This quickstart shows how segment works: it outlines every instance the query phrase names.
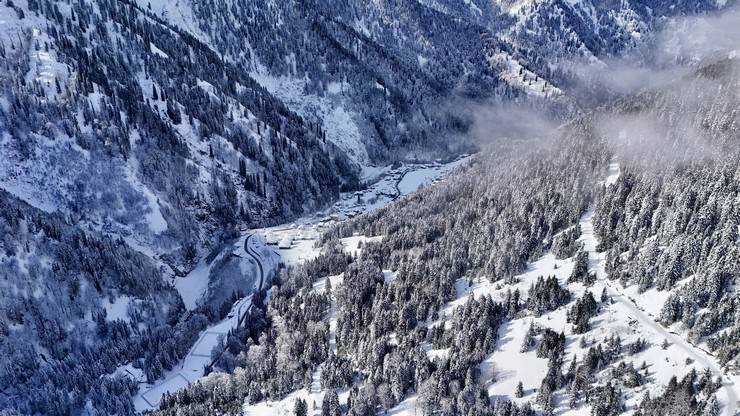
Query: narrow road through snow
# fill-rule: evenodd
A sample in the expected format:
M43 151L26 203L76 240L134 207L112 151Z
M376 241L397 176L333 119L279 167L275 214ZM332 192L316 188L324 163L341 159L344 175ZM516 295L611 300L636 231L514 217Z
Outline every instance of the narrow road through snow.
M203 376L207 367L211 367L220 357L221 353L214 357L211 353L221 337L225 337L228 332L239 328L245 322L253 307L251 294L236 301L227 317L220 321L211 325L201 332L197 340L176 368L168 372L166 376L152 384L145 385L134 398L135 407L139 411L154 409L158 407L162 396L167 392L174 392L188 385ZM244 242L244 252L253 259L259 271L259 283L255 288L257 292L262 289L266 279L265 267L259 254L250 243L255 234L248 234Z
M594 210L589 210L582 218L580 223L582 234L580 239L584 245L584 249L589 255L589 270L595 272L598 280L603 283L612 299L627 308L638 321L662 336L685 353L687 357L691 358L712 371L715 376L721 378L723 386L721 390L724 394L718 394L718 399L724 404L723 415L730 416L736 416L738 397L734 387L734 383L725 375L716 359L700 348L692 344L682 337L668 330L646 313L630 299L620 291L618 287L608 279L605 270L605 252L597 252L598 240L594 232L593 223ZM619 168L617 164L610 164L610 176L604 181L607 186L611 185L619 174Z
M261 290L263 287L264 279L264 275L265 275L263 266L258 253L254 249L250 247L249 242L252 237L254 237L254 234L251 234L246 237L244 244L244 249L247 254L253 258L258 267L260 274L260 279L257 291Z

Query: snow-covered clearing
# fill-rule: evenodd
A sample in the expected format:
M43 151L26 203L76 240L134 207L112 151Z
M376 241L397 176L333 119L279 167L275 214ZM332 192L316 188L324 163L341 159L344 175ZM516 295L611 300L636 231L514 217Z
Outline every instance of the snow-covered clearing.
M245 251L245 244L251 234L245 234L224 247L218 247L219 252L214 256L207 256L200 260L193 270L183 277L175 278L174 283L188 310L195 310L208 289L213 267L222 260L232 257L240 257L240 267L245 274L252 274L263 273L273 270L278 266L274 256L269 255L271 252L262 240L256 237L249 240L250 252ZM246 288L250 293L258 289L259 280L255 280L255 287ZM255 259L255 255L260 258ZM260 268L264 269L261 273Z
M179 293L187 309L192 310L196 308L198 302L207 289L209 278L211 268L215 260L210 262L203 258L199 262L195 268L184 277L175 279L175 286Z
M164 232L169 227L161 211L159 200L151 190L138 179L136 172L139 168L139 161L133 152L129 161L124 167L127 179L133 188L139 191L146 199L149 205L148 210L145 216L151 231L156 234Z
M532 3L534 0L513 0L509 1L503 0L497 0L496 3L503 8L508 11L509 14L514 15L519 14L520 10L524 7Z
M155 44L150 42L150 50L153 54L158 55L164 58L169 58L169 57L165 52L158 48Z
M108 321L121 320L127 322L131 321L128 315L128 306L133 299L129 296L124 295L117 297L112 303L108 298L103 305L106 311L106 320Z
M534 323L560 331L568 332L569 326L566 322L566 308L561 308L538 317L530 316L505 322L499 329L499 338L495 352L487 357L481 364L481 380L487 383L489 396L493 398L504 398L522 403L534 399L532 395L538 388L547 371L547 359L536 357L536 351L520 352L521 345L530 324ZM476 279L469 287L466 279L459 279L457 283L458 298L443 307L440 317L445 321L454 314L456 308L465 304L470 296L480 297L490 294L495 300L503 301L508 290L514 291L518 289L525 300L530 287L541 276L555 276L564 285L572 270L573 259L557 260L553 254L548 253L529 265L527 270L516 278L516 284L491 283L487 278ZM523 384L525 395L522 399L513 398L516 386L520 380ZM568 347L575 347L572 342Z
M141 382L138 393L134 398L134 404L138 412L157 408L163 395L168 392L172 393L185 387L204 375L204 367L212 363L211 352L218 343L221 337L225 337L228 332L237 327L240 317L247 313L251 305L251 295L237 301L226 318L202 331L198 339L180 364L168 372L159 380L152 384Z
M139 6L146 10L149 10L168 21L179 28L188 32L201 41L209 45L209 38L205 33L201 31L191 7L191 0L136 0Z
M308 405L308 415L313 416L321 414L321 405L324 395L324 391L315 390L313 384L311 390L303 389L299 390L290 394L283 399L278 401L263 401L253 405L245 405L242 410L244 416L284 416L294 414L294 408L296 400L303 399ZM349 390L338 395L340 404L346 405L349 394ZM314 402L317 406L314 410Z
M39 209L46 212L54 212L60 207L60 201L65 201L66 195L58 184L56 175L59 170L72 169L84 170L85 158L83 152L70 140L60 139L55 142L45 141L39 141L39 149L33 156L22 163L17 162L22 159L17 144L7 132L1 132L0 137L0 152L3 156L0 160L0 187L18 198ZM67 166L59 166L52 163L60 160L67 161ZM43 170L37 168L42 165L50 168Z
M23 12L23 10L29 11L29 7L26 0L17 0L13 2L9 1L0 3L0 43L9 54L13 54L16 50L28 56L29 69L25 76L25 81L30 84L35 83L44 91L42 102L49 100L55 100L62 96L66 95L64 90L73 74L69 73L69 66L59 60L54 45L54 39L45 31L49 29L49 22L42 16L33 13ZM68 5L60 4L56 7L61 16L68 16L71 9Z
M432 183L438 174L438 167L431 167L429 168L423 168L406 173L397 185L398 191L402 194L409 194L416 191L422 186L426 186Z
M620 169L619 164L615 162L609 164L609 173L605 180L604 179L604 183L607 187L615 183L619 177L621 172Z

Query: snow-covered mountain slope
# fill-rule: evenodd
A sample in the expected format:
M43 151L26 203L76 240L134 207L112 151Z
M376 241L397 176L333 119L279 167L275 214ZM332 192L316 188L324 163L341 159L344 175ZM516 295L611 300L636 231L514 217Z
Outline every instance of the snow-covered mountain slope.
M181 296L187 310L196 311L207 305L221 305L223 309L232 301L230 310L223 319L211 323L202 330L184 357L175 365L156 380L147 379L141 370L128 362L116 369L116 374L131 378L140 385L133 401L137 411L155 410L162 400L202 378L214 363L220 369L234 368L234 356L238 349L233 340L229 341L230 334L240 331L252 317L252 308L263 308L260 291L271 286L279 263L292 268L320 255L315 246L322 233L343 219L381 207L396 199L412 193L422 186L442 180L444 175L467 161L469 158L459 158L446 164L406 165L388 171L382 179L365 191L345 195L327 210L299 219L294 223L247 231L239 238L229 242L201 261L193 271L183 278L175 279L175 287ZM361 250L361 244L374 240L357 236L341 240L346 252L356 256Z
M152 260L128 247L124 241L77 228L60 214L49 214L31 207L0 190L0 294L0 406L16 414L74 414L89 400L94 408L106 413L133 412L129 397L137 385L127 378L106 378L100 376L114 370L120 362L133 361L167 363L179 354L179 348L198 332L205 319L176 322L183 309L182 301ZM153 375L162 369L152 367L146 371Z
M41 2L24 0L0 4L0 176L1 200L11 228L3 231L5 281L0 302L2 390L0 406L28 414L78 414L85 408L108 414L133 412L130 381L101 377L128 362L152 382L179 362L206 326L223 318L233 302L232 295L249 296L256 270L235 258L218 257L212 270L199 282L208 289L188 298L194 288L177 284L209 251L221 253L222 244L231 240L237 226L268 223L318 208L337 197L341 186L355 181L356 172L340 149L325 141L321 130L308 124L262 88L244 70L224 62L207 45L127 2ZM55 226L23 232L23 217L53 218Z
M336 226L323 237L324 249L280 275L281 286L273 290L261 335L249 331L247 346L236 358L236 370L211 376L163 401L159 414L283 414L356 414L605 415L734 415L738 409L737 232L738 228L736 175L740 162L737 146L738 63L733 54L704 63L690 76L675 83L619 101L561 127L553 138L498 144L488 154L476 156L469 167L416 194ZM364 241L360 255L347 257L342 242L348 237Z
M219 54L195 38L131 3L85 2L62 4L33 2L2 5L3 29L3 157L0 183L11 192L37 206L69 213L78 221L130 238L160 254L170 253L174 264L186 267L203 244L210 244L207 234L245 223L256 224L318 208L336 196L341 184L353 182L354 173L342 151L325 140L323 128L306 122L249 77L249 69L223 62Z
M492 98L508 100L514 98L547 104L557 113L573 114L584 101L575 96L571 63L582 60L594 62L619 55L643 43L665 18L715 10L723 6L711 0L666 7L660 2L529 1L509 3L472 0L397 1L393 2L250 1L230 0L218 4L185 0L180 3L181 15L176 15L167 6L156 4L150 9L208 38L207 42L228 59L254 71L256 80L287 103L289 107L307 119L346 134L329 134L328 139L344 149L359 145L352 159L361 164L366 153L371 160L419 157L460 148L468 114L444 102L456 99L479 101Z
M195 258L213 243L211 233L222 234L233 225L259 225L316 210L338 196L339 187L354 188L362 168L408 158L425 159L466 149L465 131L471 120L464 106L445 104L452 99L520 98L554 107L561 116L576 110L566 83L552 64L586 53L598 57L627 49L630 43L606 30L632 15L631 25L649 28L656 18L719 7L714 3L667 8L644 5L595 5L585 2L532 2L517 6L514 20L511 6L458 1L325 4L321 2L142 2L19 2L3 4L3 122L0 183L4 189L42 209L59 210L102 231L124 236L132 243L162 257L179 273L194 266ZM468 20L464 10L478 16ZM589 25L588 15L600 25Z
M0 3L0 203L4 208L0 251L5 279L0 285L0 408L27 414L130 414L144 402L156 403L175 374L208 372L200 368L215 337L233 327L232 307L266 298L276 256L264 247L265 266L247 251L245 229L272 225L335 205L340 213L350 217L394 199L447 167L433 161L470 150L471 102L529 102L561 118L579 109L568 76L557 64L578 56L596 60L623 52L665 18L723 7L709 0L664 7L658 2L486 2L477 0L389 1L277 1L17 0ZM492 204L493 199L525 201L529 190L492 195L472 182L461 181L417 216L386 226L387 209L344 227L387 238L365 252L383 267L368 273L337 248L278 277L270 306L258 305L247 324L233 331L217 360L217 368L228 371L258 363L238 377L257 381L247 389L251 402L280 399L306 382L328 358L319 345L334 325L335 370L320 372L325 384L345 388L370 374L394 392L382 402L389 406L410 398L435 371L422 357L398 352L389 367L418 362L420 373L413 388L410 365L402 375L376 371L382 353L369 354L378 334L388 352L404 341L416 346L410 322L428 319L454 296L454 280L471 269L493 279L516 275L546 247L539 242L576 220L595 194L588 184L607 157L589 148L578 163L567 157L538 164L540 172L567 168L554 187L504 163L491 175L506 174L507 181L530 180L531 188L541 190L539 222L532 226L529 211ZM660 315L665 322L685 321L693 337L722 352L722 365L736 359L732 324L712 308L728 296L732 271L712 268L712 273L681 275L681 291L666 295L671 305ZM675 215L671 228L656 227L653 241L631 228L634 241L615 237L634 224L608 222L602 206L594 221L603 245L612 251L609 266L646 290L673 289L675 274L664 267L655 285L612 257L642 256L642 245L657 241L646 251L662 268L678 256L664 253L669 236L694 247L688 235L708 220L682 228L684 212ZM727 140L735 125L715 108L701 104L702 120L661 109L674 98L647 95L668 119L690 120L691 131L706 127ZM381 281L388 284L382 299L411 301L407 307L389 309L386 327L346 305L369 306ZM337 319L327 324L320 307L333 308L327 297L308 289L316 278L341 273L348 277L334 299ZM633 166L624 158L625 173L613 187L627 193L636 207L654 188L625 185ZM456 214L460 232L428 252L447 226L439 207ZM675 191L694 177L677 177L659 200L676 201ZM244 389L222 402L230 412L243 405ZM727 247L710 252L712 261L730 262L732 251ZM462 254L438 261L439 251L462 247ZM720 90L712 83L688 90L698 95ZM701 182L721 188L728 171ZM488 323L498 325L499 313L485 303ZM135 386L121 374L138 374L147 385ZM703 194L684 201L687 205L714 200ZM419 274L429 275L431 285L415 288ZM376 325L372 338L351 330ZM473 207L492 207L481 223ZM724 188L716 197L728 204L734 194ZM634 211L613 209L613 215L634 219ZM689 291L703 281L721 289ZM732 235L712 233L712 241L730 242ZM413 197L393 207L425 205ZM446 334L434 340L439 346L452 345ZM717 217L709 201L701 215ZM279 341L263 333L278 326ZM396 269L395 280L375 272ZM473 245L462 232L475 227ZM732 216L722 211L724 233ZM472 190L482 198L470 200L463 192ZM733 116L731 101L719 107ZM473 364L466 359L451 375ZM707 67L706 79L722 73ZM295 310L307 311L308 326ZM359 351L370 359L353 362ZM531 161L513 158L517 168ZM177 400L165 396L167 410ZM704 264L691 254L692 267ZM632 244L627 255L617 249Z

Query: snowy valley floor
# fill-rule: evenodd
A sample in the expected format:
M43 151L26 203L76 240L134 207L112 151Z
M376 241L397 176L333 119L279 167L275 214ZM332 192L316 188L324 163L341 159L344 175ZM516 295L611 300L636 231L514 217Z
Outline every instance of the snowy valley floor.
M201 332L197 340L179 365L167 372L165 376L153 383L146 383L143 373L129 364L120 368L117 372L130 375L140 382L139 392L134 398L134 404L138 412L157 408L163 395L168 392L173 392L183 388L203 376L205 367L212 363L212 350L227 333L242 324L241 318L247 315L252 306L251 294L236 301L225 319L215 323ZM209 261L203 259L187 277L177 279L175 285L189 310L193 310L207 289L210 270L222 255L235 255L245 259L251 267L249 273L259 272L260 277L251 291L257 290L265 285L265 275L275 269L277 264L271 256L262 253L266 248L261 240L253 234L245 234L217 256Z

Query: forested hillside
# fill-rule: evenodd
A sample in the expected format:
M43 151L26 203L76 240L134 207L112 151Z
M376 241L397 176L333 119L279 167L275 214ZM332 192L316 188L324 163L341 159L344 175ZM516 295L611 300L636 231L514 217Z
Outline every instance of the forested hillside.
M444 183L353 222L350 227L386 237L379 243L367 244L358 259L338 258L331 249L316 261L342 266L316 270L310 265L294 270L289 268L279 279L284 283L268 305L266 334L284 334L263 339L278 344L263 346L260 335L246 334L259 343L242 353L247 372L237 369L231 377L218 376L208 379L164 401L162 413L208 414L215 411L236 414L243 401L275 400L311 381L309 375L320 367L322 388L342 390L352 387L350 414L369 414L379 403L388 410L412 393L424 394L430 411L446 400L462 413L493 410L485 395L479 393L484 387L476 376L478 363L495 348L498 326L525 307L517 301L503 306L489 298L466 304L466 314L457 316L451 327L433 326L442 306L456 298L456 281L462 276L488 275L494 281L505 281L524 270L527 260L539 256L547 237L577 220L590 201L595 176L608 161L608 155L595 143L583 147L583 141L564 139L552 156L550 147L522 155L512 149L483 157L463 174L454 175ZM332 288L336 301L336 348L330 353L329 336L309 337L310 332L292 332L289 328L314 328L323 316L304 313L290 318L300 325L283 328L287 319L279 306L287 302L307 305L313 279L342 272L342 287ZM448 360L429 361L421 348L426 343L456 351ZM532 414L527 405L524 409L500 402L503 414ZM268 378L254 378L247 376L258 364ZM396 278L390 282L383 278L382 269L396 270ZM250 361L254 349L270 357ZM296 350L288 347L298 340L310 343ZM283 364L289 366L291 378L281 377ZM377 395L382 385L388 390L382 398ZM457 393L470 397L457 403ZM282 356L284 349L298 355ZM352 230L336 230L342 236ZM291 363L302 363L300 370Z
M442 183L339 226L325 236L324 253L313 262L283 271L259 329L235 335L245 347L237 356L235 371L210 377L164 400L160 414L233 414L276 411L293 402L295 414L358 415L387 411L477 415L583 414L706 415L733 414L738 396L730 382L738 355L737 332L736 252L738 223L734 176L739 167L733 139L737 136L737 60L733 57L705 63L697 72L667 88L639 94L579 118L541 140L500 143ZM356 233L383 238L365 244L359 257L349 257L338 249L339 239ZM659 316L650 312L665 301ZM512 351L510 338L521 339Z
M597 401L608 403L599 416L626 407L650 413L693 395L684 409L700 411L728 404L713 373L677 380L657 397L633 404L642 386L668 384L666 380L627 362L617 334L589 339L595 317L610 309L606 283L593 274L594 255L604 254L609 278L634 289L637 301L660 299L659 321L714 352L721 364L732 369L738 355L735 287L737 86L735 55L706 62L683 81L637 94L591 112L593 106L625 93L597 88L576 69L602 70L613 59L640 49L669 20L730 7L723 1L661 2L418 0L388 1L6 0L0 8L0 414L127 415L136 411L131 397L173 375L213 326L226 325L225 339L213 339L195 376L216 372L161 400L161 414L261 413L266 403L293 401L307 391L323 402L323 414L371 414L381 410L418 408L426 413L528 415L560 406L566 385L576 408L593 409ZM342 220L329 206L341 197L371 207L397 202L337 225L322 238L321 256L275 274L277 250L250 248L251 230L321 215ZM526 320L529 357L547 361L547 373L527 378L521 395L489 393L497 373L489 368L507 328L521 329ZM557 123L577 117L557 130L482 145L478 108L506 108L513 103ZM403 199L399 186L413 161L420 171L442 169L441 162L479 149L471 164L445 180ZM369 202L354 192L385 176L398 175L393 195L380 187ZM574 344L591 364L573 359L573 371L559 373ZM522 277L545 257L551 274ZM349 237L372 239L350 254L344 245ZM630 338L623 349L655 352L652 347ZM489 122L492 136L505 137L506 126ZM599 239L598 251L585 249L585 234ZM553 316L573 331L544 324ZM617 163L622 174L602 183ZM612 380L632 380L618 390ZM537 378L537 399L528 383Z
M612 192L606 193L599 202L595 224L602 243L601 250L607 251L607 265L610 276L625 285L637 285L640 293L654 289L672 292L661 309L660 320L668 326L680 321L695 341L707 341L723 364L736 367L740 348L737 335L737 278L738 250L737 243L739 199L737 181L740 158L737 145L740 95L737 58L733 57L720 59L701 68L696 76L664 91L644 93L617 104L618 113L627 123L623 138L612 138L625 152L620 158L623 171Z
M149 15L136 5L124 2L106 2L63 4L31 1L26 7L3 5L3 14L18 16L19 31L3 38L4 80L4 181L31 203L67 212L80 222L94 222L115 232L137 234L148 245L183 248L179 260L207 239L203 233L224 230L235 224L254 224L301 213L310 206L318 207L335 197L342 183L350 184L352 173L345 157L323 139L322 129L303 120L258 85L243 69L223 61L221 56L193 37ZM49 172L33 172L45 164Z
M223 235L235 225L250 226L277 222L320 208L338 196L339 189L354 189L370 164L450 155L472 147L465 134L473 120L467 102L523 100L562 120L578 110L572 75L565 63L577 57L609 57L630 49L637 41L623 34L629 27L647 36L656 18L717 8L713 1L664 9L642 5L600 6L541 2L489 5L474 20L453 1L428 4L409 1L380 4L361 2L184 2L178 5L159 2L61 2L26 0L0 5L7 19L2 31L3 141L2 188L46 211L61 210L78 221L131 239L159 254L167 254L172 265L185 268L213 242L212 234Z
M133 409L129 397L137 388L136 383L125 377L106 377L101 375L112 372L122 361L141 360L149 377L158 378L164 367L170 367L183 354L188 339L196 336L208 320L202 315L178 322L183 306L177 292L164 281L161 273L149 258L131 249L120 239L114 239L73 227L60 215L44 213L12 198L0 190L0 228L3 236L0 242L0 287L3 295L0 301L0 327L2 363L0 367L0 403L4 409L14 409L21 414L73 414L89 400L91 406L105 413L131 413Z

